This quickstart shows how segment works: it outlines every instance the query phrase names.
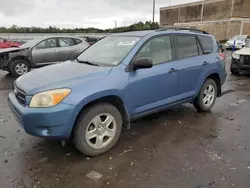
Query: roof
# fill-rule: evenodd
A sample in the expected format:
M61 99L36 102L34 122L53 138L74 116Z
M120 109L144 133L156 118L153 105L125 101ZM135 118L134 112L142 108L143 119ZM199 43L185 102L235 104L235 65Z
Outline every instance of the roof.
M155 31L156 30L143 30L141 31L136 31L126 32L114 34L111 36L134 36L143 37Z
M205 31L200 30L195 28L191 28L185 27L187 28L175 27L167 27L165 28L161 28L157 30L147 30L137 31L127 32L119 33L111 35L112 36L126 36L141 37L145 37L146 35L153 34L157 35L161 33L181 33L192 34L192 33L196 34L198 33L200 34L211 35Z

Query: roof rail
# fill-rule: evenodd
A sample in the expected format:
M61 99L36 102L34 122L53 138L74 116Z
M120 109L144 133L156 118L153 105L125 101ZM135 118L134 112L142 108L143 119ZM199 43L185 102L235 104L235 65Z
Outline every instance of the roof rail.
M205 34L209 34L208 32L201 30L200 30L195 27L181 27L172 26L168 27L162 27L155 31L165 31L170 30L183 31L187 31L199 33Z

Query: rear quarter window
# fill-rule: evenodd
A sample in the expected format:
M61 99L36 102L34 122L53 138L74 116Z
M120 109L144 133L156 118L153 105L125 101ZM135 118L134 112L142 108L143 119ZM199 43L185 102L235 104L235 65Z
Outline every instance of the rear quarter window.
M76 44L78 44L82 43L82 40L78 39L74 39Z
M205 54L208 54L213 52L213 41L211 37L203 36L198 36L200 42L203 48Z

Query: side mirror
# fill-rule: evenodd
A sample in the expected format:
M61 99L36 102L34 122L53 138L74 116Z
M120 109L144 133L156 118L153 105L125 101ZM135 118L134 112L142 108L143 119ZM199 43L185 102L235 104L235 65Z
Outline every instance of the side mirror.
M153 63L151 59L149 58L148 58L142 57L144 58L139 58L135 59L132 63L132 66L133 70L140 69L144 69L151 68L153 65Z
M219 47L220 53L223 53L225 50L221 44Z

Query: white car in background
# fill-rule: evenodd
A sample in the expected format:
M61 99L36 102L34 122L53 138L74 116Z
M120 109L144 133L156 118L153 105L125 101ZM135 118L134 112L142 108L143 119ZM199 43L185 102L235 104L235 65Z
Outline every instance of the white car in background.
M240 49L244 47L248 42L250 40L250 36L246 35L238 35L230 39L225 43L225 47L228 49L229 48L233 48L234 43L235 43L235 47L236 49Z
M232 56L231 69L231 73L237 75L241 73L239 72L250 72L250 40L245 46L245 47L241 49L234 52L233 52Z

